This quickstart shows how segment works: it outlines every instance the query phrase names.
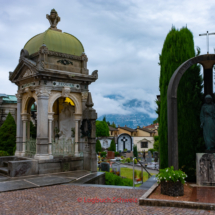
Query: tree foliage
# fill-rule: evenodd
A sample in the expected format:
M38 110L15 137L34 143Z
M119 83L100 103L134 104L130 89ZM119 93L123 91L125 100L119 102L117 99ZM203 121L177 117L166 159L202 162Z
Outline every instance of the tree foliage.
M113 124L109 125L114 128L116 128L116 126L114 122L111 123Z
M106 122L104 121L96 121L96 136L99 137L105 137L109 136L109 128Z
M96 153L99 154L97 153L102 151L101 143L98 139L96 142Z
M159 136L154 136L154 142L153 147L158 153L159 151Z
M14 149L16 145L16 124L14 119L12 115L9 113L6 119L3 124L0 128L0 151L4 151L8 153L9 155L13 155L14 153Z
M201 151L203 147L202 136L202 132L200 128L200 116L199 118L202 102L202 78L200 74L200 69L199 65L194 65L188 69L182 77L179 84L177 94L178 116L178 142L179 164L179 168L182 168L188 175L188 180L195 180L195 156L196 152ZM177 68L185 61L195 56L193 36L190 30L185 27L179 30L172 27L165 40L160 58L160 97L159 112L160 110L159 123L159 132L160 154L160 168L164 168L168 167L168 137L167 130L168 132L167 121L167 88L172 75ZM199 48L196 53L199 54Z
M115 153L116 149L116 145L114 139L112 139L109 149L109 151L114 151Z

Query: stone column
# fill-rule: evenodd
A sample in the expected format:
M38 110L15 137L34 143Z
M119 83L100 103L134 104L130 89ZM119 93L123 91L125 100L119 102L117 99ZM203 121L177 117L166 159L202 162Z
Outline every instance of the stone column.
M75 156L79 156L80 154L79 148L80 136L79 138L80 134L78 133L80 133L79 131L80 127L80 121L82 116L79 114L75 114Z
M48 113L49 128L49 156L51 157L52 156L53 158L52 153L52 142L53 130L53 126L52 128L54 117L53 119L54 112L50 113Z
M88 93L88 96L86 104L86 108L83 112L83 120L81 128L82 132L82 135L86 137L88 140L88 144L85 145L86 149L84 153L84 169L89 171L96 172L97 170L97 158L95 149L96 143L96 128L95 123L97 118L97 114L95 110L91 107L94 105L92 101L91 93ZM89 124L90 122L90 126L88 126Z
M16 93L17 101L17 119L16 136L16 149L15 156L22 156L23 146L23 128L21 116L22 108L22 96L19 92L17 95Z
M40 88L36 90L37 100L37 143L37 147L36 154L34 158L39 160L43 160L52 159L53 157L49 155L49 149L48 130L48 106L49 96L51 92L49 89L45 88Z
M26 142L26 136L27 132L26 131L26 127L28 119L28 114L26 113L21 114L22 116L23 131L23 138L22 143L23 141L22 147L22 151L21 156L25 156Z

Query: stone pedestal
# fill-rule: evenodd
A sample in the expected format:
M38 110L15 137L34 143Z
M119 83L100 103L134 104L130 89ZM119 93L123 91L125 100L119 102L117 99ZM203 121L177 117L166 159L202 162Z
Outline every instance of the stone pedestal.
M215 153L197 153L196 156L196 177L197 185L210 186L215 186Z

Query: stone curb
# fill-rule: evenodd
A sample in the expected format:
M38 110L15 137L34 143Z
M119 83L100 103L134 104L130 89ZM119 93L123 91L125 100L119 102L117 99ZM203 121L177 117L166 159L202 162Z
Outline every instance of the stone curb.
M142 206L156 206L173 207L184 208L193 209L210 210L215 210L215 204L213 203L205 203L182 201L167 200L149 199L148 198L155 189L156 189L158 185L156 182L143 196L139 198L139 205Z

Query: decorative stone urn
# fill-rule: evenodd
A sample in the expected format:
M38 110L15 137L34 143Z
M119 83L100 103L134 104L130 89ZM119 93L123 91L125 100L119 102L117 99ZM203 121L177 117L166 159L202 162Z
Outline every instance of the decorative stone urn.
M184 194L184 185L179 181L180 182L176 182L168 181L169 182L162 181L161 184L161 194L167 195L170 196L183 196Z

